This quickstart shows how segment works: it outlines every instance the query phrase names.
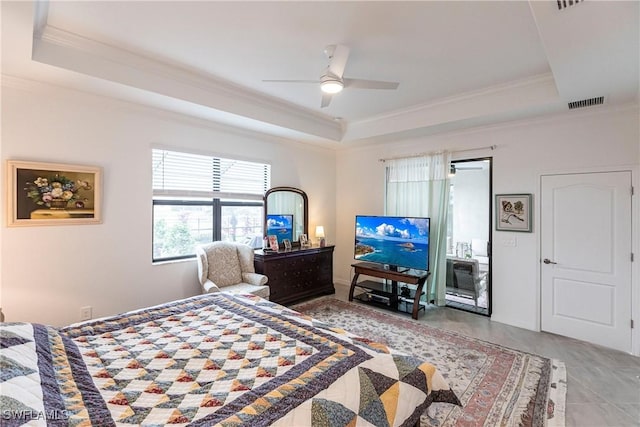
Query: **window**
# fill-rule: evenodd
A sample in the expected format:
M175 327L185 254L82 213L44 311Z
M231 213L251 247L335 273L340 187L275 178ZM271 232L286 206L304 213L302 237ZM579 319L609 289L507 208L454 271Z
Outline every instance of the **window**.
M263 194L270 186L270 165L266 164L195 154L157 149L152 149L153 177L153 262L194 257L196 245L217 240L243 242L257 246L262 244L263 226Z

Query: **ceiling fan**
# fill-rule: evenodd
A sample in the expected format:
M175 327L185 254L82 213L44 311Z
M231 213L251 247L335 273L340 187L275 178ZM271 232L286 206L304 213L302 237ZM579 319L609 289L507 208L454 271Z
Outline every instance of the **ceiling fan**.
M398 88L399 82L394 82L380 81L350 78L343 77L344 70L349 56L349 47L342 45L327 45L324 51L328 59L328 64L327 68L321 76L319 80L263 80L263 82L290 83L319 83L322 92L321 108L327 107L331 101L333 94L339 93L345 88L394 90Z

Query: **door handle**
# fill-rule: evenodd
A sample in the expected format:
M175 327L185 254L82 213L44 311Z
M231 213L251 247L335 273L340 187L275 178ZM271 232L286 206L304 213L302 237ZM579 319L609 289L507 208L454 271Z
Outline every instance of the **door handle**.
M546 258L543 260L544 264L557 264L557 262L554 262L552 261L547 258Z

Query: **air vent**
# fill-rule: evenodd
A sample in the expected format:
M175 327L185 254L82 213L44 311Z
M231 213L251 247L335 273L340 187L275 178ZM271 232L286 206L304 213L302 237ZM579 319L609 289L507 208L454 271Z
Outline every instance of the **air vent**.
M562 10L575 5L584 0L557 0L557 3L559 10Z
M594 106L597 105L602 105L604 101L604 96L599 97L572 102L568 103L569 110L570 109L574 109Z

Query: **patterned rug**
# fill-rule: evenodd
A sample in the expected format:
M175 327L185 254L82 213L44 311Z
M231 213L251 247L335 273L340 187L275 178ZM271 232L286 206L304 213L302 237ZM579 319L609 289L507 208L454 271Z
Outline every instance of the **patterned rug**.
M564 426L564 418L566 390L566 370L563 362L526 353L448 331L432 327L409 318L387 313L356 303L349 303L330 297L324 297L309 302L298 304L292 308L317 319L345 329L351 332L383 343L402 351L416 355L434 364L442 373L463 404L462 408L446 404L433 404L421 418L421 426L560 426Z

